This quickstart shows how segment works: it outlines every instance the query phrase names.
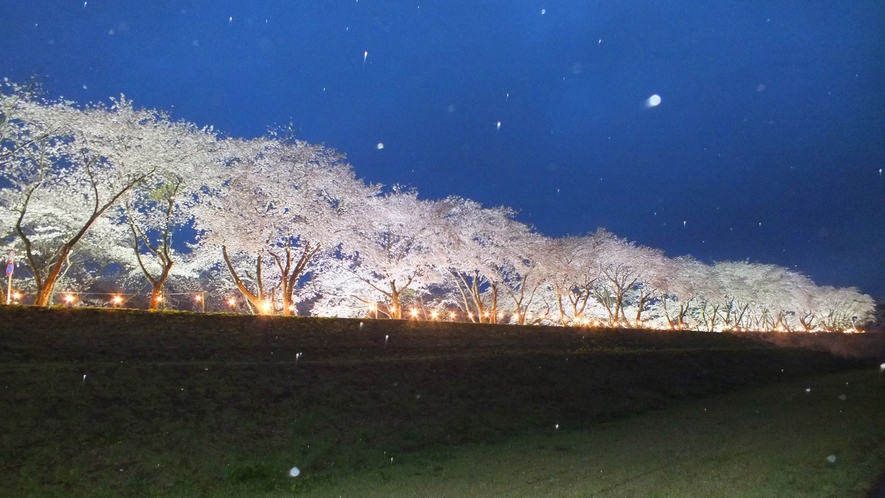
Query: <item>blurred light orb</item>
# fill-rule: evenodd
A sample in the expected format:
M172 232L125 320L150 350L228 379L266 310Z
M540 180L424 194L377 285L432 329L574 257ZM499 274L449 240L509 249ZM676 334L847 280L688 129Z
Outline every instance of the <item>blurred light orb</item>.
M294 467L290 469L289 474L290 477L296 477L300 475L300 470L296 467Z
M657 94L655 94L646 99L645 103L645 107L648 108L654 107L658 106L661 102L662 101L661 97Z
M384 148L384 144L380 142L377 145L377 149L380 150Z

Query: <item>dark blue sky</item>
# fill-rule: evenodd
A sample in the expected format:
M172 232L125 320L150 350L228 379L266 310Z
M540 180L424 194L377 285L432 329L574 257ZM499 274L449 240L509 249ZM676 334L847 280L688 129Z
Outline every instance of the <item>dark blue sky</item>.
M327 145L347 154L358 175L370 181L414 185L425 199L461 194L489 205L505 204L520 210L519 218L551 236L588 233L600 226L639 243L664 249L671 256L691 254L703 260L745 259L797 268L821 284L858 287L876 296L885 295L885 125L885 3L876 0L703 2L699 1L372 0L182 1L64 0L16 2L0 2L0 75L20 82L39 74L50 93L87 103L123 93L141 106L170 110L175 117L219 128L231 136L254 137L275 124L294 123L302 139ZM642 104L653 93L661 96L661 105L647 109Z

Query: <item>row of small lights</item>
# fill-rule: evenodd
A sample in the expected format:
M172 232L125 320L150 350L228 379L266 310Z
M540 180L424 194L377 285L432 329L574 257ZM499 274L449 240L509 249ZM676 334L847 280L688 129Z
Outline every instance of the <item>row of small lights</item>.
M441 313L433 309L430 314L432 320L439 320L441 315L444 317L446 316L445 312ZM421 313L421 311L415 308L411 308L409 314L411 317L417 319ZM448 316L451 320L455 320L458 316L456 312L449 312ZM381 310L376 306L369 307L370 313L376 313ZM498 312L498 319L503 319L505 316L505 312ZM475 315L471 312L467 312L467 317L472 320ZM389 311L394 314L396 313L396 307L389 307ZM481 315L485 318L489 318L491 313L485 312ZM528 312L525 316L526 319L532 319L532 314ZM519 319L520 315L519 313L514 313L514 318ZM542 319L546 319L547 315L545 314L540 317Z
M575 320L575 325L584 326L600 327L609 324L599 320L593 320L585 318ZM661 327L654 327L659 330L671 330L684 329L689 328L684 324L679 326ZM416 308L410 308L409 315L413 318L417 319L422 312ZM431 320L435 320L439 319L440 315L438 311L433 310L430 313ZM453 320L457 319L457 313L453 312L449 312L448 317ZM526 320L531 320L533 317L532 312L528 312L524 315ZM472 320L475 315L471 311L466 314L468 319ZM642 322L636 321L632 323L637 328L644 325ZM537 317L545 321L549 316L545 313ZM498 312L498 318L501 319L505 318L505 312ZM624 327L627 322L616 322L616 326ZM377 307L371 306L369 312L374 312L379 311ZM389 307L390 313L396 313L396 307ZM481 315L485 318L489 318L490 312L485 312ZM512 316L518 320L521 315L515 312ZM784 331L786 330L779 326L778 331ZM756 328L755 331L762 331L762 329ZM731 329L734 330L742 330L740 329Z
M782 326L778 326L774 329L732 327L729 331L744 332L762 332L769 331L786 332L790 330ZM580 319L576 321L576 325L598 327L606 324L598 320ZM77 301L76 293L66 293L63 300L68 304L73 304ZM676 330L688 328L683 324L679 326L661 327L654 327L659 330ZM273 308L273 303L265 301L261 304L263 312L270 312ZM111 301L115 307L124 302L120 295L113 295ZM824 332L830 332L828 329L817 328L809 330L803 327L800 331L813 333ZM416 308L411 308L409 313L412 318L417 319L421 312ZM226 302L232 309L237 306L237 300L229 297ZM441 316L437 310L430 311L431 320L438 320ZM850 328L840 331L844 333L863 333L866 331ZM14 291L11 296L16 302L21 300L22 294ZM202 294L194 295L194 301L200 303L204 300ZM457 312L449 312L448 317L452 320L457 320ZM369 311L377 313L380 309L376 306L372 306ZM505 312L498 312L498 319L505 319ZM525 319L532 320L532 313L525 313ZM471 312L467 312L467 316L471 321L475 315ZM481 315L486 319L490 317L490 312L485 312ZM163 301L163 297L159 295L156 299L158 303ZM638 328L643 325L640 321L633 324ZM513 317L519 320L520 314L514 312ZM546 313L538 317L543 320L547 319ZM396 308L391 306L390 312L395 314ZM289 309L294 312L296 307L292 305ZM623 323L619 322L615 325L623 327Z
M63 299L64 303L72 304L76 302L79 295L106 295L104 294L80 293L65 293ZM110 302L115 305L123 304L124 298L119 295L112 295ZM20 292L16 291L11 294L12 299L17 302L19 302L23 296ZM198 302L198 303L203 301L203 294L198 294L194 296L194 301ZM236 305L236 299L231 298L226 302L232 307ZM163 301L163 296L159 296L155 299L158 303Z
M773 329L764 329L759 327L751 328L733 327L726 330L736 332L790 332L791 330L783 326L779 326ZM575 325L598 327L612 324L597 320L592 320L584 318L575 321ZM684 330L690 328L684 324L679 325L668 326L661 326L651 327L657 330ZM827 332L832 331L822 328L809 329L802 327L799 331L812 333ZM415 308L411 308L409 314L412 318L417 319L422 312ZM840 331L844 333L862 333L866 332L853 327ZM434 310L430 312L431 319L435 320L439 319L440 313ZM449 312L449 318L454 321L458 315L454 312ZM645 326L642 322L636 321L632 324L637 328ZM624 327L626 322L616 322L614 326ZM528 321L532 319L532 313L526 313L525 317ZM472 312L468 312L467 317L472 320L475 316ZM506 315L502 312L498 312L498 318L503 319ZM486 318L490 317L490 312L485 312L481 315ZM514 312L513 317L519 320L520 314ZM543 320L547 319L546 313L538 317ZM369 310L374 312L378 309L373 305ZM391 313L395 313L397 308L391 307L390 309Z
M77 301L78 293L66 293L63 298L66 303L71 304ZM111 300L112 304L117 305L121 304L124 300L120 295L112 295ZM203 301L202 295L199 294L194 297L194 301L199 302ZM12 294L13 299L20 300L22 294L16 293ZM157 296L155 300L159 303L163 301L163 296ZM236 304L235 300L232 299L227 302L232 306ZM87 293L82 295L88 295Z
M77 300L79 295L95 295L97 294L79 293L65 293L63 299L66 304L74 304ZM112 295L110 301L114 306L118 306L124 302L124 298L119 295ZM263 311L268 312L273 309L273 303L265 301L261 306ZM232 308L236 307L239 304L235 298L228 298L226 301L227 305ZM12 300L19 302L23 296L21 293L16 291L11 294ZM193 298L195 302L202 303L204 299L202 294L196 294ZM157 296L155 300L159 303L164 301L163 296ZM295 311L295 305L289 307L290 311Z
M69 293L64 295L64 301L69 304L73 304L77 299L77 293ZM273 303L265 301L261 305L263 311L268 312L273 309ZM115 306L120 304L123 302L123 298L118 295L113 295L111 301ZM238 303L235 298L228 298L226 301L227 305L232 308L236 307ZM202 294L196 294L193 299L198 303L202 303L204 299ZM13 299L20 300L21 295L17 292L13 294ZM155 300L159 303L164 300L163 296L157 296ZM295 311L295 306L293 305L289 307L290 311Z

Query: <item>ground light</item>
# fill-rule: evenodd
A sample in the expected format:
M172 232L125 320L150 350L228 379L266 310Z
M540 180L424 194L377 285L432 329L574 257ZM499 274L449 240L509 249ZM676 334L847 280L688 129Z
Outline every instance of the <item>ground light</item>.
M809 328L803 324L793 328L780 324L771 328L765 328L758 325L750 327L733 326L729 328L718 326L711 332L727 332L828 333L863 334L867 332L855 326L843 329L815 327ZM567 326L600 328L598 327L619 328L669 330L687 330L692 328L686 324L657 324L641 321L611 322L583 317L573 317ZM127 302L126 298L116 294L80 292L60 293L61 304L67 306L88 306L83 296L104 296L107 303L116 308ZM454 311L425 310L421 308L401 308L404 315L415 320L432 320L447 319L451 321L458 321L458 313ZM518 323L523 319L523 325L537 325L551 319L548 313L535 314L527 311L513 313L512 318ZM498 323L502 323L506 315L502 310L492 313L485 311L475 314L471 311L465 311L465 319L471 321L477 320L482 323L494 316L498 317ZM200 312L205 313L206 305L205 292L195 293L174 293L166 295L190 295L195 303L200 303ZM264 314L275 313L273 301L261 301L257 308ZM376 303L368 306L369 317L373 316L377 319L380 306ZM13 291L9 296L17 305L24 296L20 291ZM236 298L231 297L225 300L231 310L235 311L238 304ZM397 311L397 306L388 306L386 316L392 319ZM297 308L294 304L285 309L297 315ZM165 302L165 295L155 297L157 304ZM698 331L707 331L706 327L699 325Z

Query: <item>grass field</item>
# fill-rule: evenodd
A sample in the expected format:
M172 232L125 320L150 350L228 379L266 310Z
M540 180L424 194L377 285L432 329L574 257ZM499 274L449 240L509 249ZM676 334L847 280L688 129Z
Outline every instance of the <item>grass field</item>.
M676 406L579 430L549 428L545 433L520 437L496 445L467 445L440 457L433 451L419 453L370 472L355 473L327 486L314 487L312 496L410 497L415 496L456 497L470 496L623 497L863 497L885 465L885 381L875 368L793 380L759 388L751 388L705 400L684 402Z
M773 346L769 339L723 334L588 330L381 321L327 320L91 310L50 310L12 307L0 309L0 496L289 496L294 495L401 496L531 496L544 493L555 496L735 496L791 496L861 496L883 465L882 381L873 365L882 355L881 343L857 336L839 347L866 352L867 360L845 360L815 349L830 348L829 339L808 338L804 348ZM304 471L297 479L285 476L293 465Z

